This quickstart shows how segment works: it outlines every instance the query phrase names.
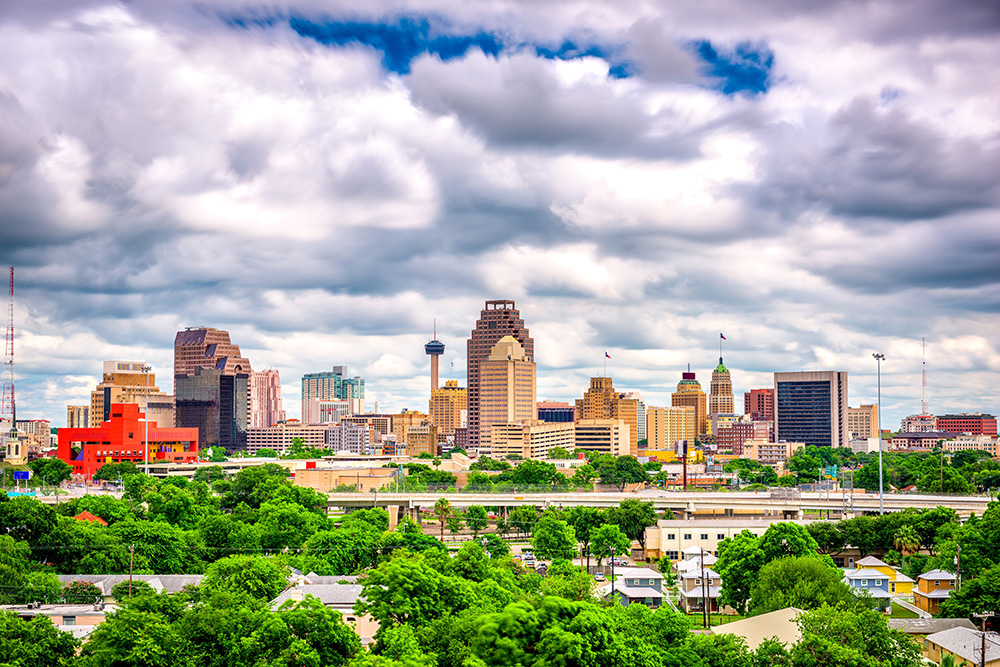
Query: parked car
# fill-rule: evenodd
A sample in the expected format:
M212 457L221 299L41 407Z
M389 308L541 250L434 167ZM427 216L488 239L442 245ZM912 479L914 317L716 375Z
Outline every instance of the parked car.
M526 552L521 555L524 563L530 564L534 562L535 558L532 552Z
M622 557L616 557L612 559L614 566L622 566L627 567L631 565L628 560Z
M597 582L602 582L606 581L606 578L604 574L600 572L598 572L594 574L594 580Z

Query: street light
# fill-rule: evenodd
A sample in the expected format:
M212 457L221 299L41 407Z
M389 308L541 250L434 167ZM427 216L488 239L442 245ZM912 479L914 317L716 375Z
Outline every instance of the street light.
M141 369L145 373L146 385L145 420L144 453L144 474L148 476L149 472L148 468L149 448L148 434L149 428L149 373L151 370L151 366L144 364Z
M880 515L884 514L884 494L883 471L883 449L881 433L881 413L882 415L880 400L880 362L885 359L885 355L880 353L873 353L873 357L877 363L877 408L878 412L877 421L877 434L879 442L879 493Z

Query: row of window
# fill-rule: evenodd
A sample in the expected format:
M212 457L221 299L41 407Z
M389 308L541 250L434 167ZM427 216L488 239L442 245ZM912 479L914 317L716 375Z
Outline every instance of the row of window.
M881 587L882 583L882 579L874 579L876 580L872 580L873 584L873 586L877 587ZM862 579L861 581L861 585L864 586L868 586L868 580L866 579Z
M725 534L721 533L717 533L716 539L720 541L726 538ZM683 534L683 540L692 540L692 534ZM700 534L700 540L709 540L709 534ZM672 540L676 539L676 534L667 534L667 539Z

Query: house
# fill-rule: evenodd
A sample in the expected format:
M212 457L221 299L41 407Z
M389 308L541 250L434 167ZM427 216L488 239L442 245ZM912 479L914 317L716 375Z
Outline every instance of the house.
M107 526L108 522L102 518L85 510L73 517L75 520L96 523L103 526Z
M666 557L673 561L685 559L692 552L699 552L702 548L709 553L716 554L719 545L723 540L732 538L746 530L759 537L773 524L786 522L806 526L815 520L790 520L777 517L739 519L735 518L723 519L719 518L661 519L656 524L645 529L645 557L652 559ZM769 501L762 495L762 505Z
M719 559L714 555L697 547L691 547L683 551L684 560L678 561L675 565L675 570L680 574L702 566L712 567Z
M47 616L59 630L73 634L78 639L86 637L100 624L105 620L107 614L117 611L117 607L113 605L106 605L102 602L94 604L41 604L36 602L26 605L0 605L0 612L12 612L24 620L30 620L37 616Z
M982 656L983 632L965 627L955 627L929 635L924 640L924 653L929 659L939 664L946 655L954 655L956 663L960 664L964 661L973 665L982 665L986 667L1000 667L1000 647L993 636L986 635L986 656Z
M736 613L731 607L721 607L718 600L721 590L721 580L720 575L707 567L696 567L680 575L680 607L684 613L700 612L704 610L706 591L710 604L709 611L717 613Z
M196 586L201 583L203 575L136 575L131 576L133 581L147 583L158 593L174 594L180 592L187 586ZM116 602L111 592L115 585L129 582L129 575L58 575L60 582L63 586L76 582L84 582L93 583L99 590L105 602Z
M949 597L951 590L955 588L956 575L940 569L935 569L918 576L917 581L917 588L913 593L916 606L931 614L938 614L941 602Z
M912 594L914 580L898 571L899 570L872 556L868 556L857 561L855 564L856 570L869 569L873 569L886 576L888 585L887 589L890 595L894 597L901 596L908 596Z
M775 637L781 642L789 646L797 642L802 637L796 619L802 610L791 607L778 610L712 628L712 634L729 634L744 638L751 651L755 651L764 640L771 637Z
M606 583L597 589L597 594L603 598L613 596L618 604L625 606L632 604L643 604L650 608L655 609L663 604L662 575L658 572L649 568L631 567L615 568L615 581Z
M879 609L888 612L891 606L890 601L893 596L889 591L889 578L881 571L869 568L861 568L856 570L847 572L844 579L845 583L857 594L866 593L875 600Z
M353 609L354 605L361 597L363 587L355 583L311 583L306 582L288 588L270 603L272 609L277 609L287 602L298 602L304 600L306 594L315 597L325 606L340 612L344 619L357 633L364 645L368 645L379 628L378 622L365 615L356 614ZM326 577L315 577L320 580Z

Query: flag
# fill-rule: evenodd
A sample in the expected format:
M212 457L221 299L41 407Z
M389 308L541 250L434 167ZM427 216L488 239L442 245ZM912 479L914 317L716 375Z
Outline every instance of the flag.
M723 340L727 340L725 336L720 332L720 338Z
M454 361L451 362L451 367L454 368Z
M610 359L611 358L609 354L605 350L605 355L607 359Z

